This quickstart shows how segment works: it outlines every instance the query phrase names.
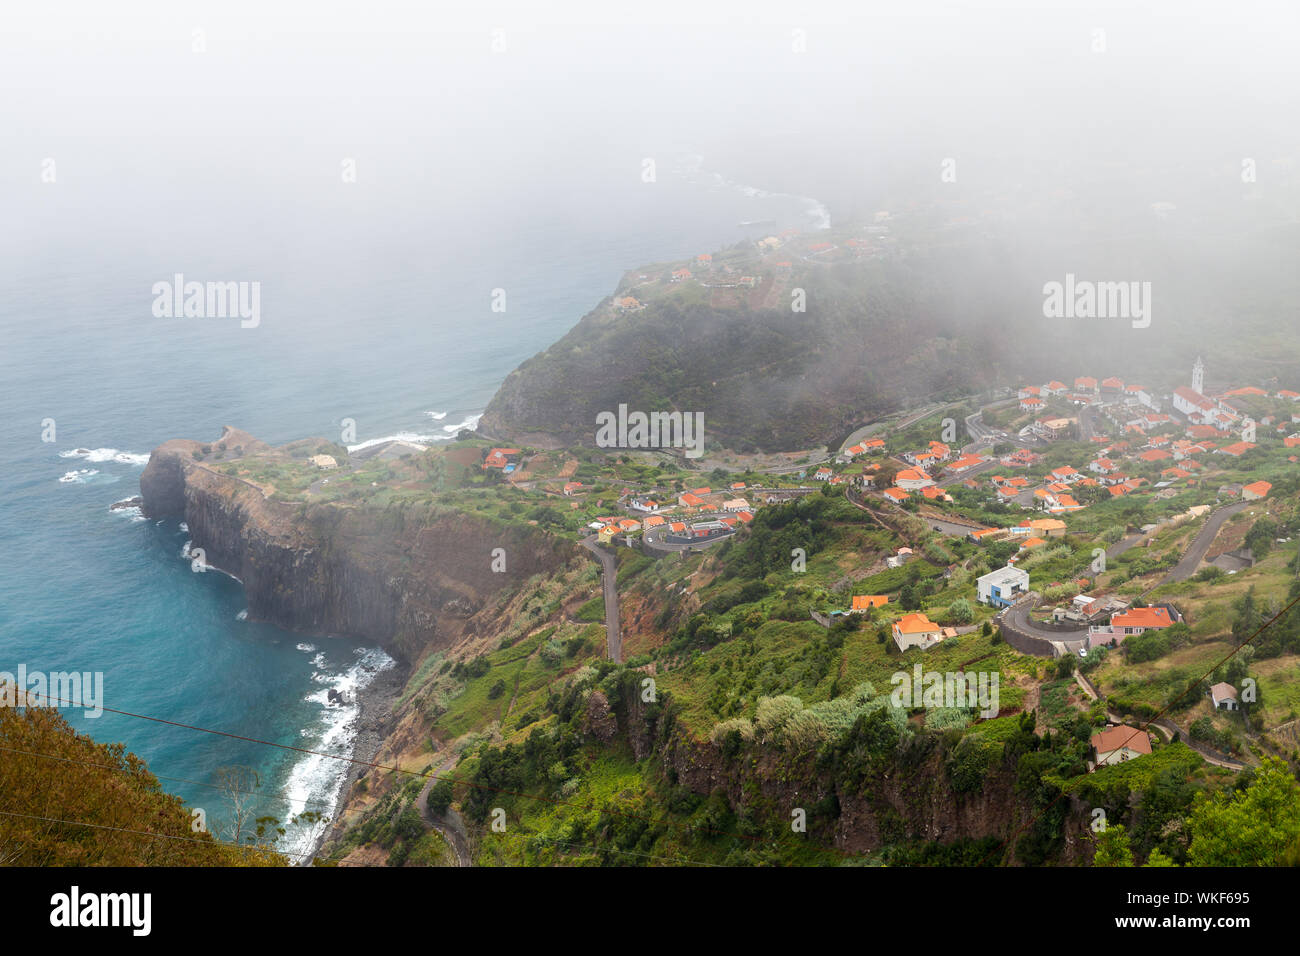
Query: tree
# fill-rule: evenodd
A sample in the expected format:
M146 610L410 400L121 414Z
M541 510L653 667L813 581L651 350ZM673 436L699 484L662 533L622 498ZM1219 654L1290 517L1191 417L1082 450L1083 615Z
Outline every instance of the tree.
M948 608L949 618L954 624L961 625L969 624L973 619L973 610L968 600L964 598L959 598L951 603Z
M1243 790L1222 790L1209 797L1198 793L1190 819L1191 841L1189 849L1189 864L1195 866L1280 866L1300 849L1300 786L1283 761L1274 757L1265 757L1253 779Z
M255 792L260 786L260 776L254 768L243 766L225 766L217 769L214 775L217 788L230 810L230 842L237 844L242 842L246 831L253 820L253 804L256 796Z
M1255 598L1254 586L1252 585L1246 593L1236 604L1237 613L1232 626L1232 632L1235 643L1239 646L1252 637L1260 627L1262 620Z
M1244 544L1249 548L1256 559L1262 558L1268 554L1279 531L1279 524L1269 516L1264 516L1257 520L1245 537Z
M919 609L921 604L915 588L912 584L907 584L900 590L899 597L899 603L901 608L905 611L914 611Z
M453 797L453 783L448 779L439 779L430 790L427 800L427 805L431 813L438 816L445 814L450 807Z
M1099 867L1134 867L1134 860L1125 826L1116 824L1094 835L1096 850L1092 865Z

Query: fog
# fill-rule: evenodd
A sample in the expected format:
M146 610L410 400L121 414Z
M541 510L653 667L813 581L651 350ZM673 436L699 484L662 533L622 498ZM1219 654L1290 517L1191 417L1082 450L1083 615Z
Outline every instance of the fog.
M516 222L562 193L581 205L581 181L598 178L644 192L643 162L691 154L731 181L819 199L837 224L858 221L879 209L940 203L995 213L1014 246L1032 251L1077 230L1145 237L1154 203L1171 204L1191 233L1232 235L1262 223L1290 224L1284 241L1295 246L1297 65L1292 46L1300 11L1291 3L1025 3L659 3L616 9L606 3L529 4L166 2L6 4L0 16L1 248L14 271L62 258L89 261L183 247L309 249L345 232L361 246L398 244L420 227L477 224L464 241L489 251ZM340 195L341 166L355 169L354 193Z
M1197 180L1196 161L1257 156L1262 163L1290 157L1298 86L1292 41L1300 16L1294 4L1163 3L1139 11L1124 3L656 3L621 12L601 3L451 5L418 3L62 3L6 5L0 19L4 199L30 209L42 159L54 156L67 183L84 178L124 205L202 185L237 199L263 191L308 197L336 173L335 155L348 149L395 193L416 201L451 178L470 194L501 176L532 179L543 189L551 165L623 160L635 181L641 158L681 147L761 172L767 186L823 181L851 202L851 178L869 193L883 176L934 180L942 157L968 161L983 176L1086 178L1090 162L1116 162L1158 173L1172 191Z

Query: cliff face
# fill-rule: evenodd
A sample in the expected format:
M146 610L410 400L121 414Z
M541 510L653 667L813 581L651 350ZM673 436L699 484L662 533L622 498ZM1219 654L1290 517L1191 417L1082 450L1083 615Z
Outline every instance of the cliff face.
M194 548L202 548L207 562L239 578L245 589L250 617L295 630L360 638L376 642L401 659L412 661L430 646L449 647L473 633L472 615L533 575L558 569L577 553L575 545L528 526L499 526L486 519L453 511L374 509L330 503L295 505L271 500L257 485L225 475L194 457L201 444L177 439L156 448L140 480L144 514L151 518L173 517L187 522ZM507 571L492 572L492 550L505 549ZM253 439L229 429L224 438Z
M991 767L982 787L974 793L959 794L948 784L943 755L937 746L912 766L898 766L855 789L836 785L829 775L816 767L813 754L792 760L783 753L752 747L729 759L712 742L696 740L676 723L663 735L657 725L660 714L650 715L638 696L626 695L618 718L638 760L655 756L678 783L703 796L721 790L731 807L758 806L785 819L796 806L808 811L810 831L815 827L812 808L833 794L839 805L838 817L817 835L844 853L867 853L907 839L943 843L992 837L1007 843L1012 864L1016 840L1032 826L1041 811L1015 787L1016 769L1003 766ZM1068 865L1089 865L1092 853L1085 808L1070 801L1060 850L1055 862Z

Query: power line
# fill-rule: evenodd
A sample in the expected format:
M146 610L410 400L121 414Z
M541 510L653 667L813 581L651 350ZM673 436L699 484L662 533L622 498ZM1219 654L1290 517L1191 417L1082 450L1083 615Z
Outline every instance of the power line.
M349 763L373 769L403 774L426 780L431 774L439 780L448 780L454 785L462 785L487 792L537 801L578 810L603 813L648 823L661 823L689 833L702 832L720 836L728 835L758 843L763 838L742 834L730 834L711 828L693 826L605 807L589 806L543 796L493 787L460 778L437 774L430 771L420 772L360 759L349 755L341 755L276 742L225 731L191 725L169 719L101 706L101 711L180 728ZM26 697L37 701L58 702L76 709L85 705L63 698L24 692Z
M1208 678L1220 667L1239 653L1269 627L1285 616L1290 610L1300 603L1299 595L1270 619L1259 627L1250 637L1235 648L1175 698L1167 703L1158 713L1141 726L1133 729L1133 733L1124 738L1122 746L1140 734L1147 733L1150 726L1190 693L1192 688ZM1042 818L1044 814L1064 798L1066 791L1062 790L1058 795L1024 825L999 844L995 852L1001 853L1011 841L1025 832ZM985 857L982 865L992 858L993 852Z
M308 798L300 800L287 796L281 791L254 791L159 774L147 771L157 779L183 783L212 789L227 793L236 793L254 796L264 800L278 799L284 802L291 803L299 802L334 809L334 804ZM100 764L68 757L31 751L27 751L0 745L0 751L78 764L89 767L114 771L129 772L127 769L110 764Z
M214 837L210 840L176 837L151 831L134 830L76 821L56 820L52 818L38 818L47 822L57 822L72 826L84 826L144 836L155 836L172 839L181 839L206 845L218 844L238 849L261 849L284 856L301 857L315 856L313 853L264 848L220 840ZM611 852L682 865L719 866L701 861L688 861L614 847L604 848L597 844L588 844L564 841L535 834L528 834L528 839L545 844L597 851L607 849ZM130 768L79 760L73 758L0 746L0 751L29 756L45 758L100 769L131 774ZM382 867L384 865L341 860L333 864L340 866ZM167 779L220 789L218 785L201 783L180 778L152 775L160 779ZM2 815L39 819L33 816L1 811ZM239 792L257 796L256 791L236 790ZM274 794L261 794L268 798Z
M287 856L304 856L309 854L280 851L254 845L237 844L210 838L206 840L161 833L153 831L111 826L80 821L73 821L0 810L0 816L5 816L70 826L77 826L198 844L210 847L215 845L244 850L250 850Z

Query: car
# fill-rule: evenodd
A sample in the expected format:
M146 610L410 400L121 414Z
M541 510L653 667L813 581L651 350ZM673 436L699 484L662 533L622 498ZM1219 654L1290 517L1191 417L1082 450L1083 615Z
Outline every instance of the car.
M1079 648L1077 654L1082 658L1086 658L1088 654L1087 650L1083 648Z

